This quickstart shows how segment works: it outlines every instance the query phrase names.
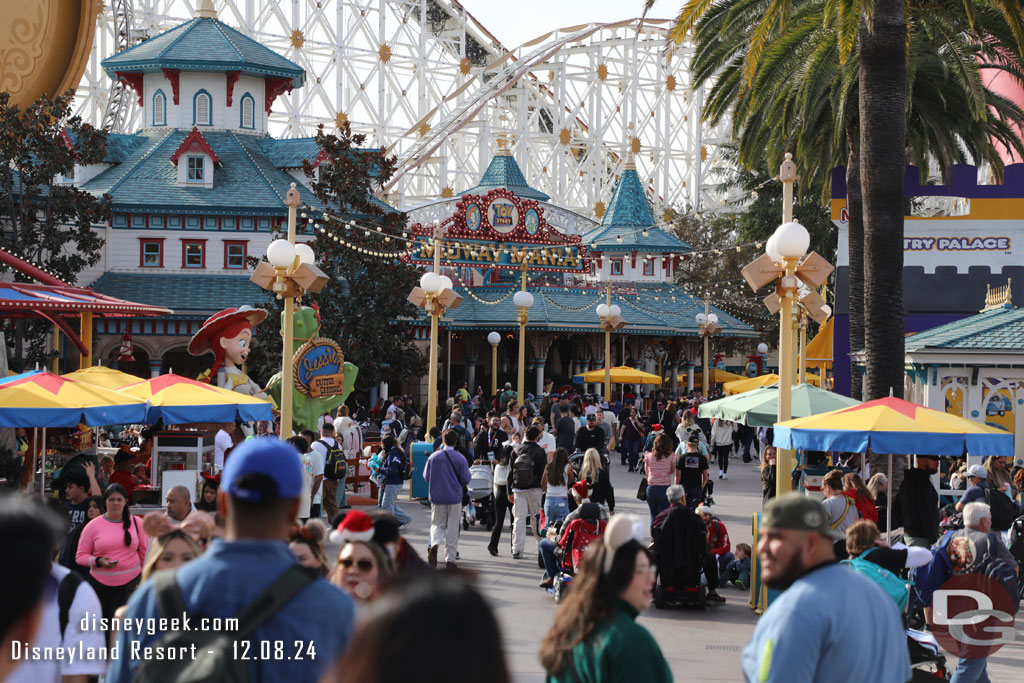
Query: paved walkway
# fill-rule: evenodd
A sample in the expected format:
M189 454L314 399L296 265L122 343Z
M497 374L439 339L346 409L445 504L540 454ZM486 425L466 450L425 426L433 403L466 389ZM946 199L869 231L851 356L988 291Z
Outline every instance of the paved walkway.
M543 681L544 673L538 659L539 643L550 626L557 607L552 596L537 586L543 572L536 563L536 541L527 537L527 559L513 561L510 556L510 528L507 520L499 557L491 557L486 548L490 534L479 525L461 533L459 567L478 573L478 584L495 609L503 631L510 670L516 683ZM724 605L709 606L706 611L673 610L661 611L651 606L637 620L654 635L670 664L676 681L741 681L740 656L753 631L757 618L749 606L749 594L729 587L719 591L728 599ZM728 529L732 544L743 542L753 545L750 516L761 509L760 476L755 463L745 464L737 457L730 458L729 481L717 480L717 466L710 469L715 480L715 510ZM989 674L992 681L1019 681L1024 661L1024 613L1017 614L1017 641L990 658ZM641 477L619 465L616 453L610 470L616 493L616 512L628 512L649 516L646 504L634 498ZM406 494L401 497L401 506L415 518L406 536L425 558L428 539L429 508L417 502L409 502Z

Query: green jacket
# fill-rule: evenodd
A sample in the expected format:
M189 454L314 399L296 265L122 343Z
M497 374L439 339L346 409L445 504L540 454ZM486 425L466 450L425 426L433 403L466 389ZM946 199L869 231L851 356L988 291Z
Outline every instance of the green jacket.
M639 611L624 601L617 600L610 617L595 628L588 639L573 648L570 661L558 675L548 675L546 680L550 683L616 683L624 681L635 681L639 683L670 683L673 679L668 665L656 641L646 629L635 622Z

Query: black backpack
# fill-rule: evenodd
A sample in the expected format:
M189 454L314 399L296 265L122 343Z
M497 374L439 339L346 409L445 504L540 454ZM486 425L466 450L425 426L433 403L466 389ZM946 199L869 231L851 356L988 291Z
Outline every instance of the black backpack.
M344 479L347 474L347 463L344 452L336 439L333 447L327 444L325 440L320 439L315 442L323 445L326 450L324 473L325 479L337 480Z
M984 491L986 500L991 510L992 529L999 531L1005 531L1011 528L1014 521L1020 514L1016 504L1010 497L999 491L994 490L991 486L984 486Z
M144 659L132 675L132 683L197 683L211 681L241 683L250 679L250 663L246 658L237 658L238 642L250 638L253 632L276 614L296 595L318 577L313 571L294 565L285 571L235 616L239 625L239 631L189 630L169 631L164 633L155 645L156 651L184 651L183 648L198 653L196 657L177 660ZM181 619L187 612L173 571L156 572L153 578L154 595L161 617L168 619Z
M399 473L403 481L409 481L412 477L412 473L411 460L403 451L400 463Z
M521 490L525 490L536 487L540 482L537 482L534 469L535 457L528 444L524 444L521 448L512 465L512 476L513 488Z

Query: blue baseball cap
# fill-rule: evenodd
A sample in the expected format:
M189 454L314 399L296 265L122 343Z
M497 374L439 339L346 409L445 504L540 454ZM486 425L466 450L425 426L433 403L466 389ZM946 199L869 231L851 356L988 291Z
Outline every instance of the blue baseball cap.
M302 466L298 453L292 445L275 437L261 437L246 441L233 450L227 460L221 477L221 486L230 496L251 503L269 502L280 499L297 498L301 496L303 483ZM277 487L276 496L271 495L265 490L254 490L238 486L237 480L248 474L262 474L273 480Z

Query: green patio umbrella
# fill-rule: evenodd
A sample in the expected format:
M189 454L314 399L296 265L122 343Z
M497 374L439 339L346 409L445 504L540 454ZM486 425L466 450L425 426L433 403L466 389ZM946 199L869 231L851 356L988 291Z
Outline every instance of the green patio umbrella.
M777 421L778 405L778 386L774 385L710 402L700 405L698 416L708 418L721 418L755 427L770 427ZM806 384L792 386L791 399L791 418L804 417L852 406L859 405L860 401Z

